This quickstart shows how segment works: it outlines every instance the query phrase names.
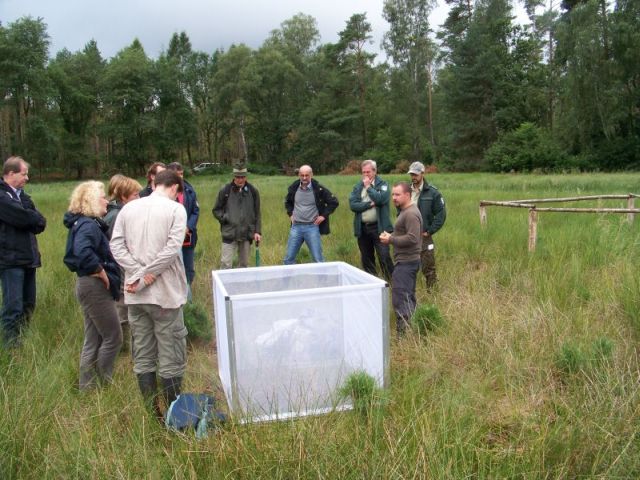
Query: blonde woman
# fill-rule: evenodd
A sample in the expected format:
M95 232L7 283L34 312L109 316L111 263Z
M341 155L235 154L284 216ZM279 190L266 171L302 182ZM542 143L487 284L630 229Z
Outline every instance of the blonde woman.
M120 284L120 269L110 251L106 225L102 218L106 213L108 203L102 182L88 181L77 186L72 194L68 211L64 214L64 224L69 230L64 261L70 270L77 273L76 294L84 315L84 342L80 358L79 389L85 391L94 388L97 383L111 383L116 358L122 343L122 334L115 301L119 298Z
M120 174L115 174L109 181L108 189L109 203L107 207L107 213L103 219L108 227L107 235L110 240L115 222L118 215L123 206L128 203L139 198L139 193L142 188L139 182L133 179ZM130 338L131 338L128 319L128 309L124 301L124 286L121 282L120 289L120 298L117 303L116 306L123 334L123 351L129 350ZM124 282L124 274L122 271L121 276Z

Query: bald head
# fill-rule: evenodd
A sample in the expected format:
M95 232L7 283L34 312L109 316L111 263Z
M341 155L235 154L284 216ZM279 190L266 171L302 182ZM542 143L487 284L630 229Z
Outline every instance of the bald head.
M310 183L313 176L313 172L311 167L308 165L302 165L299 169L299 173L298 173L300 181L305 187Z

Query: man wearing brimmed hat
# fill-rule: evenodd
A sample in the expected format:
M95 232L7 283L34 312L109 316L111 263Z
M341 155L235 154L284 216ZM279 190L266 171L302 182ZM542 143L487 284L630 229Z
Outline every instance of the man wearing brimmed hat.
M220 269L227 269L232 268L233 256L238 253L238 266L242 268L247 267L251 242L255 241L257 245L261 240L261 222L260 199L258 190L247 181L247 168L242 164L237 163L233 170L233 180L221 188L218 194L216 203L213 209L213 214L220 223L222 240L222 250L220 264Z
M435 246L433 240L433 236L444 225L446 218L446 213L445 202L442 196L436 187L429 184L424 177L425 169L424 165L420 162L415 162L411 163L408 173L411 176L412 200L417 206L422 216L422 235L421 268L425 278L427 289L431 289L436 283Z

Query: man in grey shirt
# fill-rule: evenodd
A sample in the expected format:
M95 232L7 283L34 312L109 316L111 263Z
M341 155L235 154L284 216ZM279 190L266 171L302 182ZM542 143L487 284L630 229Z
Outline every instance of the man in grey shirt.
M396 325L398 334L403 335L416 308L416 298L415 294L417 273L421 264L420 257L422 241L422 220L420 212L412 201L410 185L404 181L395 184L392 190L392 199L395 205L400 211L395 224L393 233L384 232L379 236L382 243L394 245L394 268L392 276L392 303L396 316Z
M187 300L187 285L181 252L186 229L187 214L184 207L175 200L183 184L179 174L171 170L164 170L155 176L155 190L147 197L127 203L122 209L116 220L110 244L113 256L125 272L125 302L129 310L129 319L133 342L134 371L137 375L139 387L148 407L160 418L160 408L158 403L156 373L161 377L162 391L167 408L180 392L182 380L186 366L186 342L187 330L184 325L182 308Z
M339 205L337 198L325 187L312 179L313 175L312 168L308 165L302 165L299 170L299 180L290 185L285 200L285 207L291 222L291 226L284 260L284 264L295 264L297 254L303 243L307 244L314 262L324 262L321 240L321 236L330 233L329 216Z

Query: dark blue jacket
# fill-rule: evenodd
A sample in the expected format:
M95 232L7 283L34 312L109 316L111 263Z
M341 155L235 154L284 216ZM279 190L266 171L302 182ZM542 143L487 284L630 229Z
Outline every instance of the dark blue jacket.
M79 276L88 276L99 272L104 269L109 279L111 293L115 300L119 299L120 282L120 269L110 251L107 233L108 227L102 219L66 212L63 221L64 225L69 229L64 260L65 265Z
M46 220L35 207L29 195L24 190L19 198L10 186L0 178L0 268L11 267L37 268L42 265L35 235L44 231L46 227Z
M197 225L199 218L199 206L194 188L186 181L184 181L184 189L183 193L184 197L184 205L187 215L187 226L192 234L191 248L195 247L197 242Z

